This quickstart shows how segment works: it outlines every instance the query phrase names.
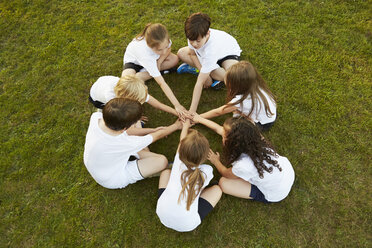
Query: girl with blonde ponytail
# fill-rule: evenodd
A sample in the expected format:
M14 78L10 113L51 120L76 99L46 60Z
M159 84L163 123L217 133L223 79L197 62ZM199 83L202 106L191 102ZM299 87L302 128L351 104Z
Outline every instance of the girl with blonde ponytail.
M172 170L167 169L161 173L159 181L159 197L156 212L161 222L167 227L180 232L185 232L194 230L201 222L208 213L212 210L219 200L222 194L221 188L217 185L205 188L213 177L213 170L211 166L202 163L208 158L209 150L209 142L202 134L195 130L189 129L190 123L188 119L183 125L183 127L180 138L180 143L173 164Z

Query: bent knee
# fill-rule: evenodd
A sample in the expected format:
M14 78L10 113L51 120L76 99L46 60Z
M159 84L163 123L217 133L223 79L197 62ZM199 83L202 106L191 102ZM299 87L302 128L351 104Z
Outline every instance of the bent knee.
M177 53L178 58L182 60L189 55L188 47L182 47L184 48L180 48Z
M163 170L164 169L167 167L168 163L168 159L163 155L159 154L160 155L157 155L156 159L156 163L159 167L159 168Z
M219 181L219 184L218 185L222 191L223 192L225 192L226 188L227 178L223 177L221 177Z

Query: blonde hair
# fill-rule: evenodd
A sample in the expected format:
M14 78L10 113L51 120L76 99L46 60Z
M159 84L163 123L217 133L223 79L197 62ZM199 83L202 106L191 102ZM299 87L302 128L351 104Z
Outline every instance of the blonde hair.
M136 37L137 40L141 40L145 39L147 44L150 48L157 48L163 41L168 40L169 40L169 35L167 30L165 26L159 23L151 24L153 23L148 23L145 27L143 31L139 34Z
M118 82L116 86L114 87L114 91L117 97L130 99L135 100L143 104L146 100L148 93L148 89L143 80L134 75L126 75L122 77L121 77Z
M178 203L184 198L187 190L186 209L189 210L192 203L200 192L205 180L203 173L198 167L202 163L206 160L209 152L209 143L205 136L200 133L196 130L190 129L186 137L180 141L179 155L180 159L186 166L188 169L181 174L181 181L182 189L179 196Z

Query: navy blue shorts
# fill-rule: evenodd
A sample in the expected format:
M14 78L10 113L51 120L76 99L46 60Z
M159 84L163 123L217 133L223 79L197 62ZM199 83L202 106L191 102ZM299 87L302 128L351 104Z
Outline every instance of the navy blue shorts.
M143 66L139 65L138 65L134 63L128 62L130 63L125 63L124 66L124 70L127 69L134 69L136 72L137 74L141 69L145 68Z
M103 109L103 108L105 105L105 104L99 101L97 101L93 100L91 96L89 94L89 100L96 108Z
M229 55L217 61L217 64L221 67L222 67L222 63L225 61L230 59L240 61L240 56L234 55Z
M256 122L255 124L260 130L261 131L267 131L274 125L275 121L274 122L263 124L259 123L261 122Z
M208 201L201 197L199 197L198 208L198 213L200 217L201 221L213 210L213 207ZM165 188L159 188L158 191L158 200L164 191L165 189Z
M251 200L259 201L265 203L270 203L270 202L266 200L264 195L255 185L251 184L251 190L250 197L252 198Z

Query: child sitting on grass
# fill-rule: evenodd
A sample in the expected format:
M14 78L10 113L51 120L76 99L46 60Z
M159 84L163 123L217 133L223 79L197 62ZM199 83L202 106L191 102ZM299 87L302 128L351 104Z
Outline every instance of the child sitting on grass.
M269 130L273 125L276 119L276 106L275 97L268 87L266 83L252 64L247 61L242 61L236 64L235 64L228 69L225 77L225 81L227 88L227 103L220 107L201 114L201 117L208 119L232 112L234 112L234 116L243 115L250 119L263 131Z
M161 71L169 70L177 65L179 61L177 55L171 53L171 41L167 29L163 25L158 23L154 24L151 23L146 25L143 31L134 38L129 44L126 49L123 60L124 64L124 69L121 76L137 74L136 75L140 78L145 81L153 78L158 83L162 90L173 105L179 116L183 119L186 113L186 109L180 104L161 74Z
M222 194L221 188L217 185L205 188L213 177L213 170L211 166L202 163L207 159L209 148L209 142L202 134L195 130L189 130L190 121L188 119L183 127L180 138L180 143L177 150L173 165L172 170L166 169L160 174L159 185L158 200L156 212L161 222L167 227L180 232L185 232L194 230L214 207L218 202Z
M200 72L197 79L193 93L192 101L190 109L191 112L196 112L202 91L202 89L211 86L216 89L217 89L224 85L223 82L226 70L232 65L238 62L240 58L241 50L235 38L223 31L212 29L210 27L211 21L210 17L206 14L198 12L189 16L185 22L185 33L188 40L188 46L180 49L177 55L186 64L182 64L178 69L178 73L183 73L187 72L196 74ZM216 80L214 83L212 79Z
M201 117L195 113L193 121L198 122L212 129L222 136L223 148L227 164L232 164L232 167L228 168L221 163L219 154L210 150L209 159L215 166L222 176L219 182L219 185L224 193L237 197L259 201L266 203L273 202L278 202L286 198L290 191L295 178L295 174L291 164L287 158L279 155L272 147L262 136L258 128L250 121L246 118L242 117L236 117L225 120L223 127L211 121Z
M117 97L120 98L126 98L139 101L142 104L146 102L155 108L172 114L178 116L177 112L172 108L160 102L152 96L148 94L148 89L143 80L135 75L127 75L120 78L113 76L103 76L98 79L92 86L90 90L90 94L89 99L92 104L97 108L102 109L107 102L112 99Z
M97 183L106 188L113 189L122 188L159 172L166 168L168 162L165 156L150 152L147 146L159 139L181 128L182 124L178 121L168 127L162 128L144 136L139 136L131 135L128 129L141 118L142 112L142 105L137 101L121 98L114 98L105 105L102 112L96 112L92 114L86 137L84 152L84 164L91 175Z

